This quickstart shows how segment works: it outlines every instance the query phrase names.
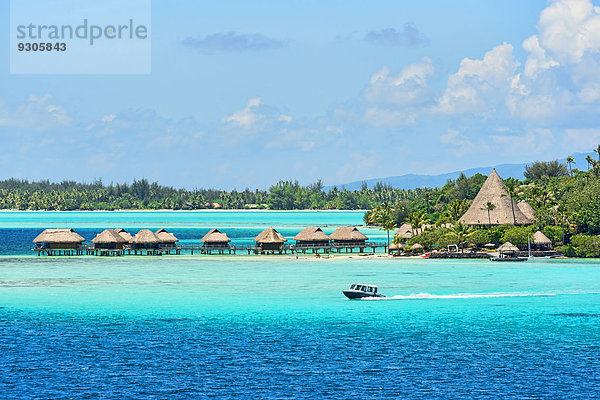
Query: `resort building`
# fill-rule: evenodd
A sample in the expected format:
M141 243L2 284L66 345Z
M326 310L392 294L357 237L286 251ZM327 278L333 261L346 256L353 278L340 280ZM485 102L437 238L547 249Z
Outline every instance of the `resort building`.
M282 252L284 247L284 243L288 240L284 237L272 227L267 228L254 238L254 242L256 242L258 251L270 251L272 252L277 251Z
M72 229L46 229L36 237L33 241L37 246L34 250L38 252L38 256L42 251L49 255L66 255L81 254L81 244L86 241L82 236L78 234Z
M469 209L458 221L462 223L471 226L486 226L507 224L518 225L528 225L533 222L523 213L514 200L508 194L505 184L494 169L490 174L472 203ZM488 203L494 206L488 208Z
M533 241L534 247L538 250L549 250L552 246L552 241L545 235L540 231L539 230L533 234Z
M127 243L128 241L113 229L105 229L104 231L97 235L92 241L95 250L122 250L124 243Z
M329 236L333 241L333 245L337 247L364 247L366 241L369 238L363 234L354 226L349 227L341 227L337 229Z
M161 241L153 232L147 229L141 229L130 241L132 248L136 254L138 250L150 252L158 249L159 245Z
M534 221L537 219L536 216L535 211L531 205L527 202L525 200L521 200L517 205L519 209L529 220Z
M326 234L318 227L308 227L299 232L294 238L296 243L296 247L311 247L328 246L330 242L330 237Z
M115 231L128 242L130 242L132 238L131 234L126 231L126 230L122 228L115 229Z
M222 232L217 229L212 229L200 240L203 244L202 248L203 252L211 254L210 253L214 250L218 251L220 255L226 250L230 252L230 245L231 239L227 235L227 234Z

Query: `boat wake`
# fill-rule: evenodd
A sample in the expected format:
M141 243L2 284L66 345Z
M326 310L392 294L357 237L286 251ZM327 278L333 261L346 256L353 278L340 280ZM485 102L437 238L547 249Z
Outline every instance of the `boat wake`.
M460 299L483 298L495 298L518 297L545 297L565 295L579 295L600 294L600 292L570 292L567 291L563 292L516 292L508 293L504 292L490 293L463 293L439 295L427 293L422 293L406 295L399 295L382 298L365 298L361 300L372 301L397 300L416 300L439 299Z

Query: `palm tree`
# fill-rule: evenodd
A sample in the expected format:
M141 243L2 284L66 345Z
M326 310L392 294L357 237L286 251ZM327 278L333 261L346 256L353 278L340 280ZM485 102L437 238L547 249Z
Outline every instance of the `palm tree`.
M480 209L483 210L487 210L489 223L490 227L492 225L491 223L491 219L490 212L494 210L497 207L492 202L488 201L485 205L485 206Z
M473 233L473 232L472 228L471 228L466 225L464 225L460 222L457 222L452 229L454 234L456 235L459 246L460 244L461 252L464 252L464 245L465 243Z
M509 196L511 200L511 207L513 216L513 220L515 226L516 224L516 217L514 207L515 202L514 199L515 195L516 197L518 187L518 183L514 181L513 181L506 183L506 188L507 192L506 194L502 194L502 198L503 197Z
M566 163L567 162L569 166L570 173L571 177L573 175L572 168L572 164L576 164L574 157L570 156L569 155L566 159Z
M598 154L599 160L600 162L600 143L595 150L594 148L594 152Z
M426 221L425 218L425 214L421 212L415 212L411 214L410 213L408 220L408 222L411 226L411 231L413 236L415 235L415 231L417 231L422 228Z
M588 164L588 172L590 168L590 166L594 164L594 162L593 158L589 155L587 157L586 155L586 160Z

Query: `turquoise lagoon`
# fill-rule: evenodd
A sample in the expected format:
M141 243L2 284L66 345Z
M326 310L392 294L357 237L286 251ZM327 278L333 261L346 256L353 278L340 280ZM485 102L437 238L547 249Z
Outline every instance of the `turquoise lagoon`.
M90 234L108 227L164 227L195 242L210 228L219 227L243 241L270 224L291 236L304 226L323 225L332 230L338 225L361 224L362 213L209 212L205 213L14 213L0 213L0 238L5 244L0 255L0 398L10 398L378 398L591 398L600 396L600 263L596 260L545 260L511 264L474 260L457 261L414 259L366 258L355 254L351 258L317 259L312 256L182 256L101 258L91 257L38 257L30 255L31 238L45 227L72 227ZM353 282L376 283L388 299L348 301L340 291ZM386 233L374 230L366 234L382 239Z

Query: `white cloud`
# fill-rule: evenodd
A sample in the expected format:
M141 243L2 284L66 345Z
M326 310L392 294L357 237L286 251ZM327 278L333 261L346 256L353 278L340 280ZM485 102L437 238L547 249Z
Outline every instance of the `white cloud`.
M506 95L511 91L516 70L520 63L514 58L512 45L505 43L487 52L482 60L463 59L457 72L449 77L447 87L439 100L438 109L441 113L452 114L458 114L493 111L498 103L503 104Z
M441 135L440 138L441 142L451 146L452 150L451 150L455 155L460 156L466 154L475 150L476 148L472 143L469 138L462 134L458 131L453 129L449 129L446 134Z
M117 116L115 115L117 114L107 114L109 115L105 115L101 118L101 122L104 124L109 124L114 121Z
M265 120L266 116L261 113L259 109L263 104L260 98L256 97L248 100L246 107L228 116L223 117L221 121L226 124L235 127L240 127L245 129L249 129L257 127L262 122Z
M283 115L283 114L279 116L278 120L284 122L288 123L288 124L292 122L293 118L292 116L288 115Z
M521 135L492 135L492 139L498 146L498 150L506 154L524 154L531 155L531 153L540 153L554 146L555 144L555 137L549 129L536 129Z
M417 124L416 116L414 113L401 110L378 108L369 108L365 111L362 122L373 127L392 127L412 125Z
M26 103L17 106L13 111L0 104L0 126L7 126L27 128L39 131L44 131L68 126L72 123L72 119L69 115L65 108L54 103L53 97L47 94L41 96L35 95L31 95Z
M405 67L396 75L390 76L390 72L389 68L385 67L371 76L369 85L364 93L364 97L367 102L372 103L393 104L391 105L401 106L421 104L431 99L432 95L429 89L428 80L434 73L434 67L430 58L424 58L422 62L409 65Z

